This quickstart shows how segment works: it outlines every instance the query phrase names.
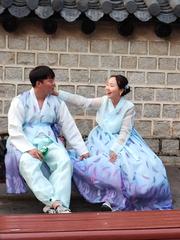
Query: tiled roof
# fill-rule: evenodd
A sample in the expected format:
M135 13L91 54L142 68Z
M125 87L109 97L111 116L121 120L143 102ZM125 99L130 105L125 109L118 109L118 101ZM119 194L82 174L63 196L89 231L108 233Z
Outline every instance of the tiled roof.
M117 22L121 22L127 18L131 14L135 15L140 21L145 22L149 20L154 17L160 21L166 23L171 23L175 21L180 17L180 0L88 0L25 0L0 0L0 15L7 11L13 16L18 18L22 18L27 16L31 14L32 12L42 19L46 19L54 14L58 14L68 22L72 22L79 18L79 17L83 12L91 21L97 21L101 19L104 15L108 15Z

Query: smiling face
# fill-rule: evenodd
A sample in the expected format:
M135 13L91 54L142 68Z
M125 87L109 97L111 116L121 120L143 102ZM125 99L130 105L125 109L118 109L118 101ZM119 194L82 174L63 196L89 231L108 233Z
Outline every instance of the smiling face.
M107 96L114 102L116 102L120 100L122 92L123 92L123 89L119 89L119 88L117 84L116 78L114 77L112 77L108 79L106 83L105 90Z

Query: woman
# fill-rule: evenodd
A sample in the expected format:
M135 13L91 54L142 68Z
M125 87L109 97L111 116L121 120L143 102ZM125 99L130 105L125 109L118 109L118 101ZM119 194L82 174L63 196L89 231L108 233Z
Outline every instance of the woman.
M124 76L118 75L114 75L107 81L105 89L106 91L106 96L91 99L61 91L59 93L59 97L65 101L76 105L83 108L93 108L97 109L97 113L96 117L97 125L90 133L87 140L87 145L90 155L90 157L82 161L77 157L74 151L70 151L70 157L73 161L74 171L73 178L78 189L85 199L92 203L102 203L102 210L110 210L114 211L121 210L139 210L162 209L172 209L172 200L168 180L166 175L166 171L161 161L147 145L141 137L134 127L134 122L135 112L133 103L123 97L131 91L128 85L128 81Z

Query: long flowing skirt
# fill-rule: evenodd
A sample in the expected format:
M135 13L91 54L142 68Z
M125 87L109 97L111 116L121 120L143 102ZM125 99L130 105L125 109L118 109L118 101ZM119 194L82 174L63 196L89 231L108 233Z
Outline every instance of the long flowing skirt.
M79 191L88 202L95 203L101 203L107 201L111 203L113 211L122 210L139 210L172 209L172 201L170 189L165 168L162 162L158 157L148 146L135 129L133 129L130 136L121 152L118 155L118 160L114 163L109 162L109 150L113 143L116 136L103 131L98 125L91 132L87 141L87 146L91 156L81 162L74 151L70 151L70 155L74 168L73 179Z

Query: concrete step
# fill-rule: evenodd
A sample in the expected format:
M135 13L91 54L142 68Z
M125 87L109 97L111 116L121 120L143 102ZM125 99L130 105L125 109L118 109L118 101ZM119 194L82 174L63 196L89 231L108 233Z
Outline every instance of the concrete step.
M5 183L0 183L0 215L3 214L25 214L38 213L42 213L43 204L38 201L35 197L32 192L29 191L28 193L19 195L13 194L7 194L6 192ZM166 166L168 178L169 178L172 193L173 197L174 208L176 209L180 209L180 186L179 188L180 182L180 167L176 166ZM91 204L86 201L81 197L73 185L71 200L71 204L70 207L73 212L80 212L99 211L100 209L100 205L98 204Z

